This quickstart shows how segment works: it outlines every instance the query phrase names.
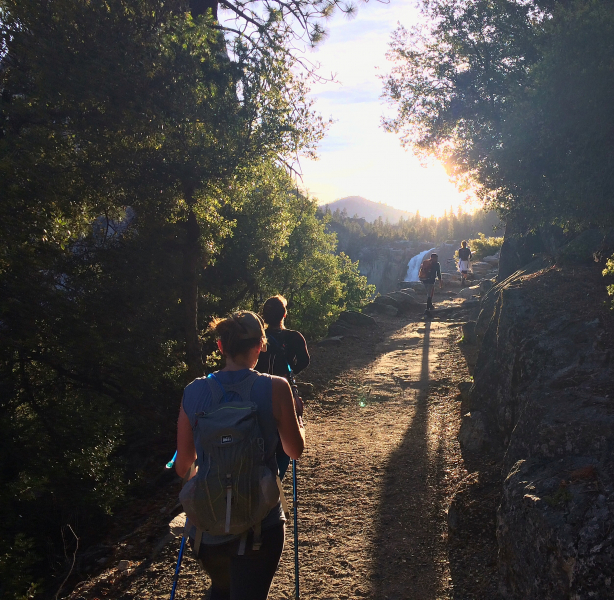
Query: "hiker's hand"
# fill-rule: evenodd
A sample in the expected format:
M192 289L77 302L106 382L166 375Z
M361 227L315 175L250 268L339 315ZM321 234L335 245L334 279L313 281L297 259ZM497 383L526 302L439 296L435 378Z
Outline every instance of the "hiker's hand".
M304 408L304 404L301 397L296 394L294 397L295 408L297 416L298 417L302 417Z

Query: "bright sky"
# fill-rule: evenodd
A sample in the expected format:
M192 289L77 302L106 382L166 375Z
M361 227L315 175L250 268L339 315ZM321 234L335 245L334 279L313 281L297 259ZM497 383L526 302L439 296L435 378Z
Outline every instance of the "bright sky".
M385 57L391 35L399 22L408 27L417 22L419 16L414 0L392 0L387 4L372 0L367 3L359 3L357 16L350 21L338 10L328 23L328 36L314 51L307 53L310 60L321 65L320 74L330 77L332 72L338 81L312 85L312 96L317 100L316 109L326 118L331 118L335 121L320 147L318 161L301 160L304 188L323 204L354 194L412 212L420 211L423 216L440 215L452 205L455 211L460 204L466 212L471 208L462 201L464 197L448 179L443 166L437 164L424 168L411 151L402 148L398 136L385 132L381 126L381 116L393 112L380 97L384 86L376 74L389 72L392 65Z

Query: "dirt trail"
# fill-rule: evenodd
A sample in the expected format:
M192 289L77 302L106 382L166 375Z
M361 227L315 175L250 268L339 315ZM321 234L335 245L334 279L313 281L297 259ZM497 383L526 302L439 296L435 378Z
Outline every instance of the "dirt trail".
M454 576L466 572L464 553L454 552L448 542L446 513L452 494L466 474L456 437L461 418L457 382L470 379L466 363L458 346L459 324L416 319L379 318L381 329L345 339L340 347L315 347L312 353L312 364L305 378L313 387L307 410L308 448L299 462L301 597L308 600L374 599L381 600L430 600L486 597L467 590L474 582ZM113 566L76 589L72 598L168 598L178 547L179 526L166 536L167 545L135 544L134 540L147 540L169 531L158 511L155 527L149 520L123 541L111 562ZM269 597L274 600L294 597L293 543L290 522L283 557ZM184 560L177 599L201 599L209 583L189 554ZM174 504L175 487L160 502L161 510ZM117 570L118 559L129 560L128 569ZM291 481L284 484L291 499Z

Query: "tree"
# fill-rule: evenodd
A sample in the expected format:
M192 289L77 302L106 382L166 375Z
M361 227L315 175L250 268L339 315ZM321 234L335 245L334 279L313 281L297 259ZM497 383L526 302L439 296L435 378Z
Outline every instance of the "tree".
M607 174L612 157L612 120L607 108L614 81L611 65L614 54L612 31L614 10L610 3L599 0L584 1L436 0L422 3L432 21L429 29L408 31L400 27L392 40L390 56L396 63L385 82L385 95L399 109L396 117L386 122L386 127L403 135L403 140L421 152L433 154L445 161L449 170L460 182L464 179L474 184L485 203L515 221L518 231L545 226L553 222L570 229L612 222L612 187Z
M187 377L203 374L197 286L232 230L233 222L225 217L223 206L243 199L233 188L256 163L288 160L300 152L310 152L322 133L322 124L305 100L305 81L295 75L280 36L275 46L257 52L238 41L230 49L209 14L195 19L181 11L180 3L139 0L24 2L2 0L0 176L0 293L2 477L0 502L8 518L0 529L0 595L20 595L51 571L41 566L43 547L58 581L64 580L61 528L71 524L85 539L125 492L125 473L136 480L145 460L152 460L151 441L167 435L169 401Z

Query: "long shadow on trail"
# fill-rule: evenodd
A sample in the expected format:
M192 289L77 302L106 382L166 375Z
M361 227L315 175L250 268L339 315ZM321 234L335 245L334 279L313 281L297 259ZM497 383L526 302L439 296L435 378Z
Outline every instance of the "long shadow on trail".
M375 598L393 600L433 600L439 596L441 573L436 562L441 553L442 539L438 505L433 477L439 470L437 464L441 448L434 448L432 460L429 461L428 435L429 421L428 409L429 377L430 324L427 320L424 336L419 380L416 386L416 399L414 416L401 444L391 456L386 468L374 547L373 589Z

